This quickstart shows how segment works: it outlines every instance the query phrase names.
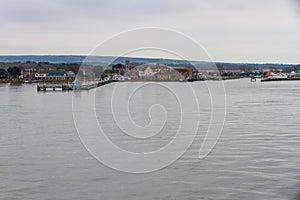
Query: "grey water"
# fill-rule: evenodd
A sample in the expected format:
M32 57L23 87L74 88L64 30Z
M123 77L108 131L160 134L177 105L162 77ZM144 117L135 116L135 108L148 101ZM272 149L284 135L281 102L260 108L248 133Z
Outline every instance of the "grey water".
M252 83L247 79L224 81L226 93L226 115L224 127L216 145L207 157L199 160L198 155L209 121L209 101L201 101L209 96L204 82L192 83L192 87L196 90L203 116L198 134L193 143L183 156L170 165L162 169L147 173L137 174L126 173L112 169L95 159L84 146L76 129L73 117L72 100L75 96L79 102L85 95L90 95L93 91L55 92L37 92L35 84L23 85L0 84L0 199L6 200L16 199L29 200L60 199L64 200L89 199L120 199L124 200L141 199L156 199L160 200L181 199L299 199L300 183L300 82L272 82L264 83L258 82ZM156 148L166 145L174 136L174 130L178 129L180 111L176 98L156 87L148 87L145 93L137 93L135 101L128 106L133 120L141 126L146 126L149 121L148 109L151 104L161 102L165 105L168 112L166 126L156 138L135 142L133 137L126 137L122 135L106 105L109 94L118 83L114 83L96 89L96 113L98 120L107 132L109 138L117 145L130 151L152 151ZM144 83L123 83L122 92L129 93L132 85L136 85ZM167 83L180 85L186 83Z

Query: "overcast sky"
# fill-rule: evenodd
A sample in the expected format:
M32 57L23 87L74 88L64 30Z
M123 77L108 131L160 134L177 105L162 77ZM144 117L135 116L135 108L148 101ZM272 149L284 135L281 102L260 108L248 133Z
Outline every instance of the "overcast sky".
M203 46L207 51L212 60L217 61L240 62L266 62L289 63L300 63L300 18L297 0L253 0L249 1L233 0L153 0L149 1L137 0L0 0L0 55L23 54L41 54L86 55L98 44L114 35L127 30L144 27L155 27L166 28L178 31L192 38Z

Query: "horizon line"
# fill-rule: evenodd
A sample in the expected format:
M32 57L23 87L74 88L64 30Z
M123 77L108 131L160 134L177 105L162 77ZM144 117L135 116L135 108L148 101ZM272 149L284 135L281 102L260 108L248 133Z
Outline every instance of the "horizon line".
M0 54L0 57L18 57L34 56L38 57L47 56L58 56L56 57L63 56L71 56L86 57L90 56L95 57L111 57L128 58L132 58L151 59L156 59L175 60L181 61L198 62L205 62L222 63L241 64L269 64L288 65L296 65L300 64L300 62L294 63L282 62L264 61L214 61L194 60L184 60L172 58L156 57L144 57L140 56L134 57L118 56L110 55L94 55L74 54Z

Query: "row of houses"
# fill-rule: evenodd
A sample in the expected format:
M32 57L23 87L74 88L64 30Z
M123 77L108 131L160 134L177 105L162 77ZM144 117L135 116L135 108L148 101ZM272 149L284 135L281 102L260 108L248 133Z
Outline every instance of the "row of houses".
M42 81L70 81L75 80L76 75L73 71L57 70L44 70L26 69L22 69L20 79L27 81L33 81L31 80Z

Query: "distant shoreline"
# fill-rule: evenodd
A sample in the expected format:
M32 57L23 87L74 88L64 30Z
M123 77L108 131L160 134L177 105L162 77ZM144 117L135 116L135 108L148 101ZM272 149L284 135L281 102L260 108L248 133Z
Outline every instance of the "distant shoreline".
M271 67L284 69L286 68L298 66L300 65L300 63L276 63L271 61L261 62L249 62L215 61L205 61L187 60L183 60L164 58L154 58L132 57L105 56L99 56L77 55L0 55L0 63L15 63L38 62L47 62L55 64L64 63L69 64L73 63L76 64L87 63L91 63L111 64L123 63L127 60L131 60L132 63L138 63L142 64L149 63L160 63L165 64L169 66L186 65L200 66L209 64L213 63L217 65L223 65L227 69L237 69L241 67L245 67L250 69L263 68L267 68ZM84 60L88 57L88 61Z
M68 61L68 60L72 62L72 63L76 63L76 61L80 63L89 57L90 58L98 58L102 60L110 59L125 60L151 60L156 61L154 60L176 61L184 61L186 62L187 60L171 59L173 58L151 57L132 57L108 56L94 56L78 54L79 55L74 55L60 54L62 55L54 54L50 55L44 54L38 55L22 54L19 55L0 55L0 62L27 62L25 61L34 62L50 62L54 60L58 60L60 61L56 63L62 63ZM191 63L198 62L220 63L238 65L242 64L257 65L299 65L300 61L297 63L282 62L264 61L259 62L251 61L242 61L244 62L238 61L205 61L191 60L187 61Z
M212 79L212 78L206 80L188 81L167 80L131 80L119 81L120 83L125 82L193 82L214 81L218 81L233 80L247 78L249 77L243 77L237 76L235 77L225 77ZM35 81L29 82L27 83L22 80L4 79L0 80L0 84L5 84L9 83L14 84L26 84L43 83L47 83L45 84L52 83L67 83L71 81L67 80L55 80L39 81Z

